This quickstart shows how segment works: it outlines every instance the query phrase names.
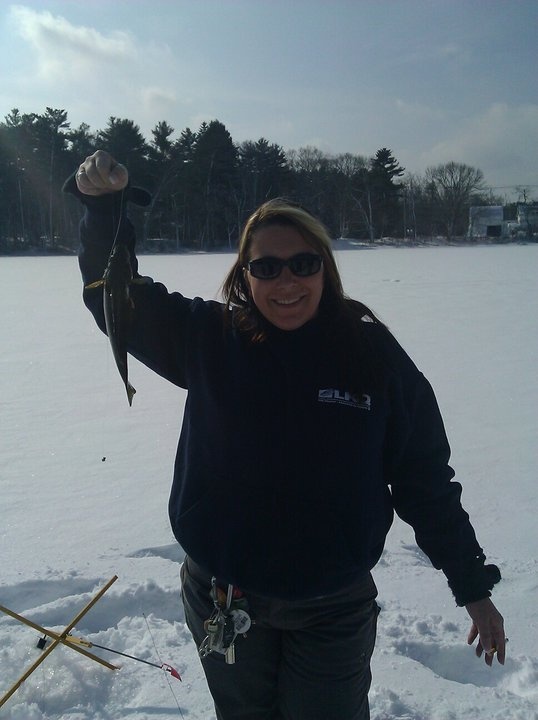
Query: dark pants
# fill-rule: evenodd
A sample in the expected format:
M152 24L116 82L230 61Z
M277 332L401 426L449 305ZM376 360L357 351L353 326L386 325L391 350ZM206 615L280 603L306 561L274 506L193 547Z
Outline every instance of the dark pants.
M222 654L213 653L201 661L214 702L218 720L369 720L368 692L371 680L370 661L375 642L378 607L375 601L377 590L371 575L367 574L361 581L334 595L301 602L285 602L247 595L250 614L254 622L246 637L238 636L235 642L235 664L226 664ZM198 647L205 637L203 623L212 613L213 605L209 595L210 577L187 557L181 571L183 599L187 624Z

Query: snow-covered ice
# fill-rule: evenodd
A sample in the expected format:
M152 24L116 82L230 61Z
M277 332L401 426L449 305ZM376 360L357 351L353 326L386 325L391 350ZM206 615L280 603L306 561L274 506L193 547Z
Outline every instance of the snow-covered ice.
M194 647L184 623L178 570L183 554L168 526L167 501L185 394L130 359L130 375L137 392L131 409L107 344L80 300L81 285L75 258L4 258L0 258L1 313L0 418L1 558L0 603L46 627L59 631L114 573L120 578L75 629L84 638L154 662L174 665L184 678L181 683L159 670L121 657L122 671L113 672L60 645L0 710L5 720L141 720L178 717L200 720L214 719L212 705ZM532 245L468 247L344 249L336 252L347 293L368 303L390 327L435 387L453 450L452 463L464 488L463 500L490 561L498 563L504 578L493 597L505 618L509 639L507 665L488 668L465 643L470 622L465 611L456 607L444 580L416 547L411 529L397 519L375 574L382 610L373 665L372 720L538 720L538 482L538 246ZM191 296L215 297L233 255L142 256L140 270ZM36 632L3 615L0 619L0 697L38 656ZM95 650L112 663L119 657Z

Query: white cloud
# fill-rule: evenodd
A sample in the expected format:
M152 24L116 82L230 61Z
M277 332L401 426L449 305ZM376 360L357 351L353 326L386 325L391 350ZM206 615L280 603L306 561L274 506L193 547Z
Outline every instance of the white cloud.
M169 120L171 115L174 113L178 100L177 95L174 91L158 86L150 85L141 88L138 93L140 97L140 106L137 114L137 118L144 117L160 118L162 120ZM182 100L183 104L188 104L183 98Z
M418 102L410 102L397 97L394 102L397 111L401 117L404 116L408 119L414 122L427 122L438 121L446 119L446 112L444 108L438 107L434 107Z
M61 16L19 5L10 7L9 19L14 31L25 42L20 50L26 58L26 67L17 74L17 64L11 74L11 85L17 88L16 105L25 109L28 104L34 112L41 101L44 106L65 107L73 123L88 122L93 129L103 128L110 115L132 119L140 125L145 135L159 120L181 118L194 100L187 90L178 95L177 87L184 87L183 77L185 73L168 45L155 41L143 42L129 32L115 31L105 34L94 28L74 24Z
M437 54L441 57L447 58L452 57L461 57L462 53L464 52L463 48L459 46L454 43L447 43L447 44L439 46L437 50Z
M37 12L27 7L17 5L10 8L9 19L18 34L25 40L36 55L36 71L43 80L58 81L58 73L62 78L88 72L100 65L115 64L133 60L136 55L136 46L131 36L126 32L115 31L106 36L91 28L74 25L61 16L54 16L48 11Z
M423 169L427 166L451 161L462 162L479 168L483 171L487 181L493 185L538 184L538 105L530 104L511 106L505 103L494 103L482 113L463 120L452 127L447 139L431 147L428 151L421 154L420 163Z

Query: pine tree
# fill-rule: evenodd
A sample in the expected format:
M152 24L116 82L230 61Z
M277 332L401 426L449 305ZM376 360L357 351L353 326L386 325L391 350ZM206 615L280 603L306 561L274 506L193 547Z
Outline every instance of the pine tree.
M399 208L398 201L401 190L401 185L395 182L395 178L401 177L405 170L394 157L391 150L387 148L381 148L376 153L370 164L368 183L371 199L372 211L378 236L382 237L388 233L393 234L398 234L398 224Z
M212 248L230 240L231 235L234 231L237 235L235 204L234 200L237 178L237 151L230 134L222 123L216 120L201 126L197 136L193 154L193 179L196 185L202 223L199 229L199 242L201 248Z
M131 176L136 178L138 184L147 184L147 161L149 153L149 148L138 126L132 120L119 118L111 116L105 129L97 133L97 145L113 155L116 160L126 166Z

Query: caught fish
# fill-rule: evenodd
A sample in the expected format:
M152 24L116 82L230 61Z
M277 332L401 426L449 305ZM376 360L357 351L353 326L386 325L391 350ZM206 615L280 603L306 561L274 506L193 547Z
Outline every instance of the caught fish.
M128 380L127 351L127 335L134 304L130 294L130 285L134 282L141 282L133 278L128 247L117 237L114 242L104 274L102 279L86 286L88 288L103 287L103 300L106 329L116 364L126 389L130 407L136 390Z

